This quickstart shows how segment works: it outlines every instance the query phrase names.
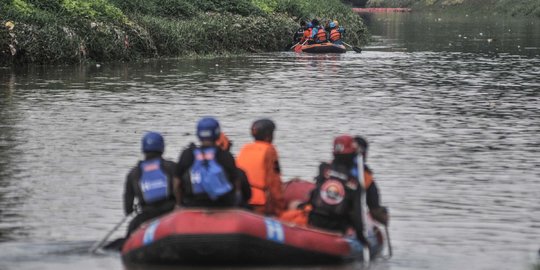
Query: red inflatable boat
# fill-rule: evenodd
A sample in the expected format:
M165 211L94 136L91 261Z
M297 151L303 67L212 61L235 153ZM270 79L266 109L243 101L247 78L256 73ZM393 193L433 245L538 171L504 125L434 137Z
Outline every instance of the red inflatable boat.
M253 265L270 264L280 264L285 265L338 263L353 260L362 260L362 247L359 242L341 235L310 228L281 223L275 219L258 215L242 210L223 210L184 209L176 211L143 225L131 235L122 248L122 259L128 263L191 264L249 264ZM377 250L382 246L382 238L375 236L370 239Z

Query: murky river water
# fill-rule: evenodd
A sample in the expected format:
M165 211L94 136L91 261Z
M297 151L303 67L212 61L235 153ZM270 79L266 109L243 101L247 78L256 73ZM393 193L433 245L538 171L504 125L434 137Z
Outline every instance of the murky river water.
M284 179L295 177L313 178L319 161L329 160L332 138L341 133L362 134L371 142L369 162L375 172L384 204L390 208L392 216L390 229L395 256L390 260L371 263L371 269L530 269L540 244L540 20L477 20L467 17L449 19L415 14L372 15L368 20L376 41L362 53L349 52L343 55L300 55L288 52L260 54L222 59L149 61L138 63L75 67L67 66L0 69L0 269L124 269L118 255L89 255L87 250L122 218L122 189L125 175L140 157L140 139L145 130L158 130L166 136L166 157L176 159L180 150L195 138L193 133L197 119L206 115L216 115L234 143L233 153L249 140L249 125L254 119L264 116L273 118L277 123L276 143L281 157ZM361 265L348 265L321 269L359 268ZM114 236L121 236L126 229L122 227Z

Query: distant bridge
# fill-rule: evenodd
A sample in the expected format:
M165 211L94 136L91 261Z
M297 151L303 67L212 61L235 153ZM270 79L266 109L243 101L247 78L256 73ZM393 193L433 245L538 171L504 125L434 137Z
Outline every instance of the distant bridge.
M412 11L411 8L352 8L353 11L357 13L377 13L396 12L410 12Z

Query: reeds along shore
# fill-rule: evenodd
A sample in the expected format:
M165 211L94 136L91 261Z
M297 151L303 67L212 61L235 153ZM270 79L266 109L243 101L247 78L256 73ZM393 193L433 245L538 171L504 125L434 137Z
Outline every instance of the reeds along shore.
M231 54L282 50L291 40L300 20L317 17L321 19L339 19L341 24L347 27L347 41L358 44L365 44L367 40L366 29L360 17L353 12L350 7L337 0L144 0L97 0L93 1L75 0L56 1L52 0L10 0L0 2L0 65L7 66L17 63L73 63L89 61L121 61L152 57L173 57L190 55Z

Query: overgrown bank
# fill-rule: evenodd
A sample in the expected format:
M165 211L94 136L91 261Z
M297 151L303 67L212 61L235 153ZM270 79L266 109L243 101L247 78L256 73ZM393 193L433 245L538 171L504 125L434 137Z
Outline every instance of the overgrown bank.
M366 5L370 7L408 7L414 10L437 11L451 12L472 13L517 16L535 16L540 18L540 1L536 0L369 0Z
M213 54L276 51L282 50L291 41L291 37L301 19L338 19L342 25L347 26L347 41L354 44L363 44L366 40L366 30L361 19L339 0L92 0L9 0L0 2L0 64L7 65L18 63L70 63L90 60L94 61L129 60L144 57L178 56L197 54Z

